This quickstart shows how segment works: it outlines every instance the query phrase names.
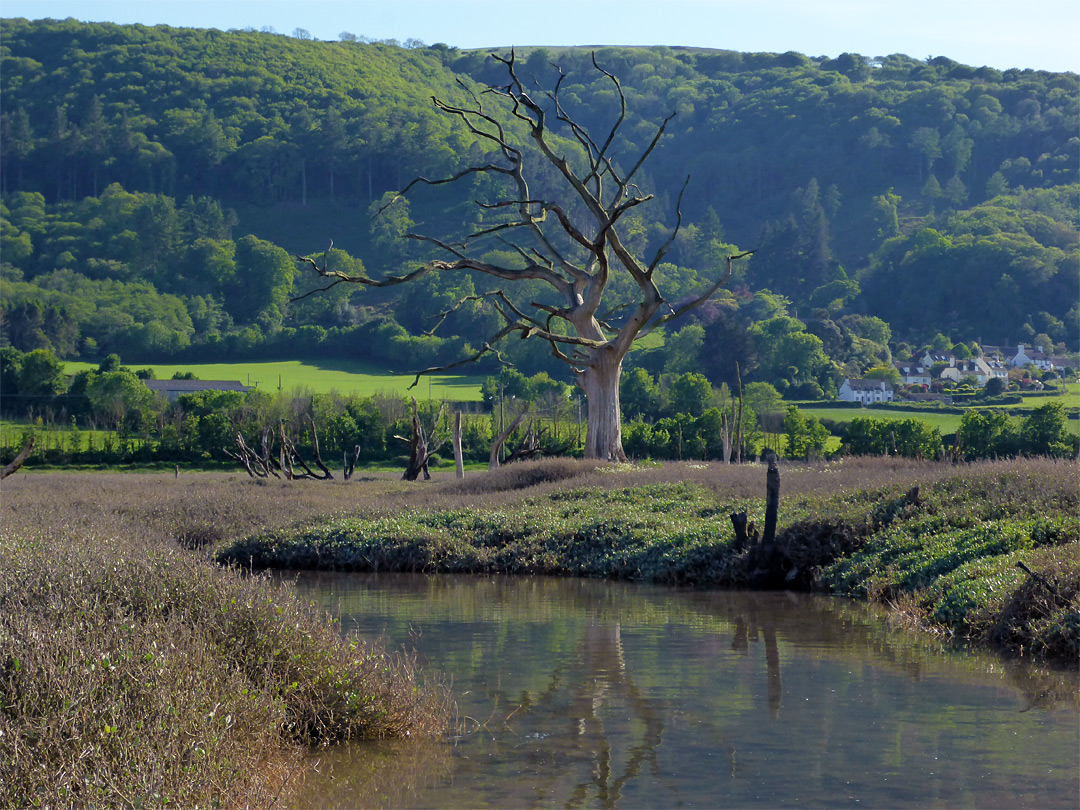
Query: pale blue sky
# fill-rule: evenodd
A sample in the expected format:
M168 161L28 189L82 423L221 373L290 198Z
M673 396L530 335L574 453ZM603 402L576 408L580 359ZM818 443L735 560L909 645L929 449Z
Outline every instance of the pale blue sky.
M875 57L901 52L916 58L943 56L974 66L1011 67L1080 72L1080 0L548 0L506 3L489 0L159 0L0 0L0 17L46 17L222 29L271 26L280 34L302 27L318 39L336 40L342 30L374 38L416 39L467 48L518 45L683 45L746 51L797 51L812 56L834 56L846 51Z

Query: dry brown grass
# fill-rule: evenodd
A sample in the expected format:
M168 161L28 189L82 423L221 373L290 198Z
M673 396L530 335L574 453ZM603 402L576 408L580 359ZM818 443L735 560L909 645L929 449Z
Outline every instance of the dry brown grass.
M274 522L341 506L348 489L260 486L218 475L188 480L156 475L28 475L4 481L0 504L0 806L271 805L279 792L300 775L300 753L308 746L345 739L441 733L449 719L446 689L423 686L410 658L342 638L334 622L299 601L288 588L212 564L206 556L188 550Z

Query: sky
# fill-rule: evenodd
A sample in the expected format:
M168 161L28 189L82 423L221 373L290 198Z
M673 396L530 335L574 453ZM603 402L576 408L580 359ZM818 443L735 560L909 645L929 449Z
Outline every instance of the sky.
M223 29L267 28L286 35L301 27L317 40L337 40L341 31L376 39L418 39L430 45L439 42L465 49L509 46L636 45L694 46L741 51L798 52L811 56L834 57L846 51L872 57L900 53L921 59L942 55L967 65L1080 72L1080 0L543 0L539 2L500 2L493 0L121 0L0 0L0 17L50 18Z

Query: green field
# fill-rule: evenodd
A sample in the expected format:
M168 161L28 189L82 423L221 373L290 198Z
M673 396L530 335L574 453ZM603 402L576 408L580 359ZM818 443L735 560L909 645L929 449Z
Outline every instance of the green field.
M962 414L889 410L882 408L833 408L801 407L804 415L846 423L858 418L868 418L886 420L898 420L914 418L939 430L943 435L954 433L958 430L963 418ZM1032 398L1021 406L1011 406L1010 410L1027 411L1056 400L1050 398ZM1066 429L1073 434L1080 434L1080 421L1068 418L1065 423ZM1013 416L1011 420L1018 425L1023 416ZM1075 398L1070 396L1067 401L1069 406L1075 405Z
M897 420L915 418L937 429L943 434L956 432L962 419L961 415L928 412L924 413L895 411L875 408L813 408L802 408L804 414L822 419L829 419L839 422L849 422L857 418L869 418L887 420Z
M480 401L483 375L437 375L422 377L418 385L410 391L414 376L393 374L362 363L335 360L317 363L296 361L231 363L227 364L131 364L131 370L151 368L157 379L169 379L177 372L192 372L200 380L231 380L272 392L280 391L287 393L306 390L315 393L334 392L367 396L378 393L387 393L416 396L418 400L431 399L462 401ZM96 369L96 364L81 362L65 362L66 373L73 374L85 369Z

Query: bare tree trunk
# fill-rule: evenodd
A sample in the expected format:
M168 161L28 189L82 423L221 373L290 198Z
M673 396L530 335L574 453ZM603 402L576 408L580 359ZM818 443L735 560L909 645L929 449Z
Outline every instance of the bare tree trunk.
M731 454L731 445L733 426L731 416L727 413L722 413L721 432L723 459L723 464L730 464Z
M346 481L350 480L354 471L355 465L361 453L361 445L355 445L351 458L346 451L343 455L343 476Z
M316 429L310 415L305 414L307 420L309 425L313 450L313 458L316 464L323 474L323 480L330 480L334 478L331 472L322 461L317 436Z
M588 408L586 437L584 454L586 458L623 462L627 460L621 441L621 421L619 387L622 359L609 352L593 354L592 365L578 375L578 384L585 394Z
M424 429L419 416L418 407L414 397L412 401L413 417L413 430L411 440L400 436L394 437L410 442L410 460L401 480L415 481L422 473L425 480L429 480L431 476L428 470L428 464L431 457L435 454L445 441L447 436L436 437L436 432L445 406L444 402L433 421L430 436Z
M464 479L462 444L462 416L460 411L455 413L455 420L453 434L453 444L457 478Z
M743 458L743 443L744 438L743 431L743 394L741 378L741 373L737 361L734 367L736 367L738 398L738 410L736 428L736 448L738 456L738 463L742 464Z
M291 480L294 478L291 460L292 455L289 451L288 441L284 431L283 421L279 420L280 442L280 448L281 468L284 475L287 480Z
M426 481L430 476L427 468L427 440L419 418L415 397L412 401L413 406L412 435L410 442L410 459L402 478L409 481L416 481L422 472Z

